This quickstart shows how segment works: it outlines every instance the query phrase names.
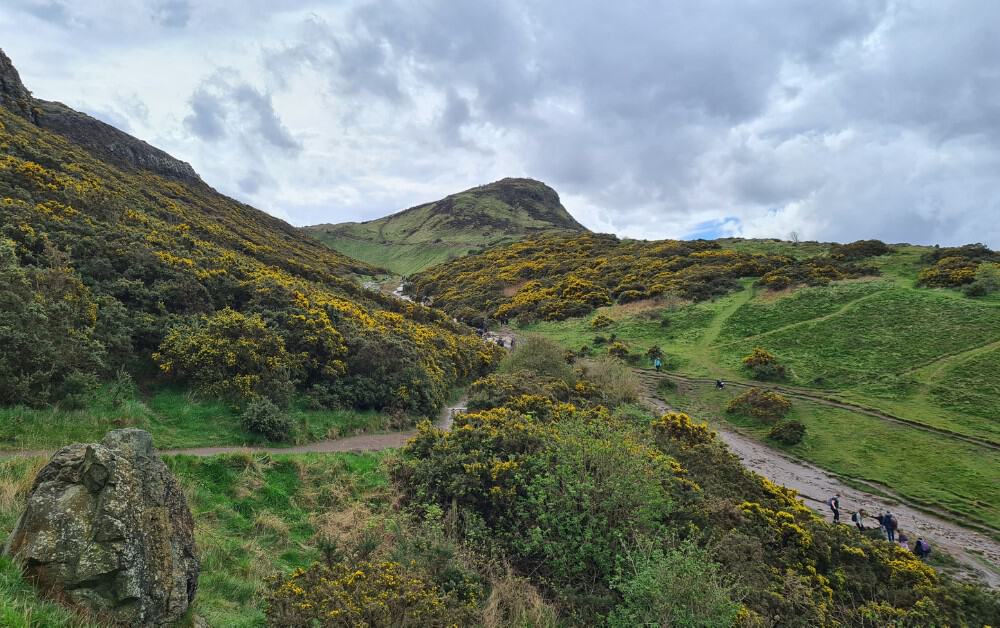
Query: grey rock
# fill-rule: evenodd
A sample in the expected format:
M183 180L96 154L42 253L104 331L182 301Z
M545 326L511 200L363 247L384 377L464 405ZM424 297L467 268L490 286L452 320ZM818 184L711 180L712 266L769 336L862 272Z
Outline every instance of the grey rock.
M200 565L196 555L193 519L179 484L153 449L150 433L134 428L109 432L100 443L71 445L58 451L36 477L25 508L3 551L24 566L25 575L45 593L85 607L127 626L161 626L173 624L184 615L195 596Z

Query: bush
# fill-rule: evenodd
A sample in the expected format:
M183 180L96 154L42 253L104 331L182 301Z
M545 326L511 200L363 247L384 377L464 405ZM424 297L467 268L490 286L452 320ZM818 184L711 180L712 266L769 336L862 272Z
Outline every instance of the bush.
M391 561L348 563L342 562L329 566L317 564L307 570L296 570L285 582L276 582L273 592L269 594L267 614L269 626L409 626L422 625L433 626L468 625L472 619L473 604L465 604L444 592L410 567Z
M789 398L777 392L764 390L757 388L752 388L732 399L727 405L726 411L752 417L765 422L775 422L785 417L791 409L792 404Z
M733 626L742 605L733 600L733 586L725 581L720 572L720 566L711 560L709 553L688 541L666 552L649 542L640 542L637 548L626 550L619 559L616 576L610 585L622 595L623 600L609 615L607 625L614 627L650 626Z
M612 319L602 314L600 314L593 319L590 324L591 328L596 329L602 329L611 325L615 322Z
M750 370L753 378L760 380L777 380L784 379L786 375L786 371L784 366L780 364L775 356L763 348L757 347L748 355L743 358L742 362L744 366Z
M860 240L846 244L835 244L830 247L830 256L837 259L848 261L853 261L869 257L881 256L890 253L892 249L885 243L876 239L869 240Z
M710 443L715 439L715 433L711 431L706 423L694 423L688 415L683 413L667 413L652 423L652 430L657 443L661 449L668 450L667 441L675 441L686 447Z
M779 423L773 426L769 432L767 437L786 445L794 445L800 443L804 438L806 433L806 429L805 425L798 421L793 420Z
M263 397L252 400L248 403L241 416L242 426L249 432L263 436L272 441L284 441L290 437L293 425L291 421L281 409L268 399Z
M286 403L293 387L290 377L296 366L295 359L286 349L281 335L256 314L248 315L227 308L214 314L180 323L170 330L154 357L163 372L191 381L205 394L222 397L238 403L244 403L256 397L266 397L282 405Z
M652 360L654 360L657 358L663 359L665 355L661 348L657 345L654 345L646 351L645 355Z
M974 281L964 287L963 291L966 296L975 297L986 296L995 292L1000 291L1000 264L987 262L980 264L976 272Z
M537 335L528 335L518 342L516 349L505 357L502 361L499 368L501 372L511 373L521 370L530 372L540 376L557 378L568 382L572 382L572 372L565 358L565 350L557 343L547 338Z
M619 341L617 341L608 346L607 352L611 356L623 360L627 358L629 354L629 349L627 345Z
M619 361L605 355L585 364L581 377L594 384L604 402L614 406L624 403L633 403L639 399L640 391L633 372Z

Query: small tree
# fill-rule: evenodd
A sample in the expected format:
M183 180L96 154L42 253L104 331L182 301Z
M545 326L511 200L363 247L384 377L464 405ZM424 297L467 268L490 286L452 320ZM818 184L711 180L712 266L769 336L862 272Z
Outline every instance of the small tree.
M786 375L786 371L784 366L780 364L775 356L763 348L757 347L748 355L743 358L742 363L751 371L753 378L761 380L775 380L784 379Z
M261 435L272 441L283 441L288 439L292 430L292 422L282 410L272 402L266 398L261 397L250 401L243 412L241 419L244 429L252 433Z

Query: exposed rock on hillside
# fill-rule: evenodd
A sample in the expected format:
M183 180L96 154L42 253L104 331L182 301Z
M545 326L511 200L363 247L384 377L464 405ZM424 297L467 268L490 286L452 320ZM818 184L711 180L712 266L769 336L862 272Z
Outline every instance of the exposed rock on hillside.
M61 103L35 99L23 84L17 71L8 57L0 49L0 104L31 121L38 126L59 134L89 151L97 157L129 170L146 170L168 177L193 182L201 182L200 178L189 164L179 160L162 151L107 124L70 108Z
M195 595L200 565L196 556L192 516L178 482L153 450L151 434L141 430L129 429L110 432L100 443L71 445L58 451L37 476L25 509L3 551L22 564L27 577L47 593L91 609L127 626L167 626L183 616Z

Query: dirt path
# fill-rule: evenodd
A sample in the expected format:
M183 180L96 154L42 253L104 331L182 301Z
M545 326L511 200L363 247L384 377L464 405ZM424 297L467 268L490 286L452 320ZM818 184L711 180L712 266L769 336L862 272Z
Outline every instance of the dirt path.
M329 453L342 452L354 452L358 453L371 452L400 447L416 434L416 428L404 431L383 433L365 434L330 440L321 441L293 447L225 446L157 450L162 455L190 455L202 457L228 453L245 452L257 452L273 454ZM450 429L455 414L465 410L466 399L462 398L454 405L444 408L434 425L441 429ZM50 456L54 452L46 450L29 450L31 451L0 452L0 458Z
M967 571L976 574L992 587L1000 587L1000 543L981 533L961 527L944 519L908 506L903 502L876 496L848 486L829 473L819 468L784 455L751 438L714 423L713 428L734 453L739 456L745 466L776 483L796 490L806 503L824 517L832 521L832 516L825 501L835 494L841 494L842 521L851 526L850 512L862 508L873 515L886 510L892 512L900 522L901 529L915 542L918 536L923 536L933 546L941 548L960 562ZM664 401L650 396L647 401L660 411L673 410ZM874 519L868 519L867 527L878 526Z
M1000 443L984 438L960 433L889 414L876 409L824 396L819 393L785 385L777 385L767 382L750 382L725 379L726 386L743 388L760 387L774 390L790 397L863 414L888 422L914 428L949 438L960 440L996 451L1000 451ZM672 373L663 373L657 374L651 371L636 371L644 382L653 383L662 378L692 384L713 384L716 380L712 378L695 377Z

